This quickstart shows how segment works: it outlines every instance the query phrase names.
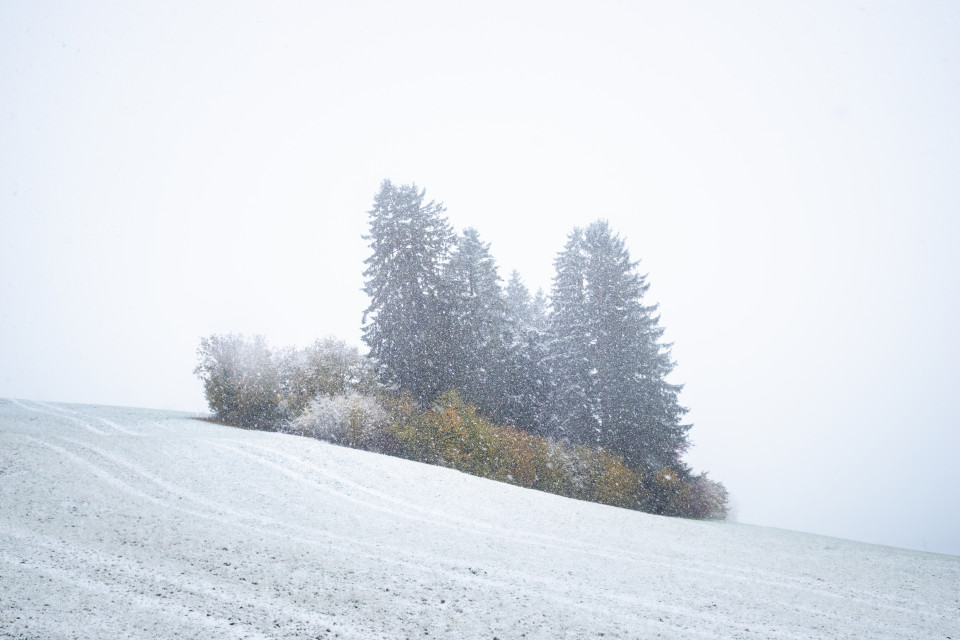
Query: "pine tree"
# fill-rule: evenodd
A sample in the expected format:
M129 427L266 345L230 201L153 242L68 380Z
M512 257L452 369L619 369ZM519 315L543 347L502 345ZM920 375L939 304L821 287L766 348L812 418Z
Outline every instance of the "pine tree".
M677 403L680 386L665 381L673 367L668 346L659 342L663 334L654 305L645 306L642 299L649 287L645 276L638 273L621 238L612 232L605 221L597 221L584 230L575 229L556 262L549 357L554 383L551 405L556 410L550 423L555 437L600 447L624 456L628 463L654 469L668 467L684 469L679 457L687 447L686 433L690 427L680 422L686 410Z
M555 260L555 273L551 298L551 310L547 361L551 382L549 406L550 413L547 417L549 434L554 438L582 444L597 444L598 426L592 401L594 387L589 345L592 327L588 315L585 278L587 259L583 250L583 229L574 228L564 249Z
M444 271L442 295L443 315L447 320L449 333L446 337L443 361L448 388L443 390L457 389L464 400L477 406L485 414L492 417L499 415L501 402L499 381L504 353L503 335L505 307L498 269L490 252L489 244L481 241L478 232L472 228L468 228L454 240L454 249Z
M546 334L548 327L546 298L540 290L533 299L517 271L513 271L507 284L505 294L506 310L504 335L505 355L501 365L500 392L502 399L501 414L496 418L501 421L536 434L543 434L544 412L546 407L549 375L546 366Z
M378 376L383 383L408 391L423 404L430 403L446 390L447 376L441 359L450 321L444 315L440 297L443 268L449 256L452 233L445 217L443 206L432 201L425 203L425 192L414 185L396 186L386 179L375 197L373 208L369 211L370 231L365 237L373 254L365 261L365 290L371 300L363 316L363 337L377 366Z

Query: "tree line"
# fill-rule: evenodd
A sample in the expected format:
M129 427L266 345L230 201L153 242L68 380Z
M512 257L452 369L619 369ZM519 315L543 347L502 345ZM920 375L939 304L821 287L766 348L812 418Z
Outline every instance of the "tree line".
M681 421L686 411L677 401L681 387L666 381L674 366L654 306L643 301L649 285L632 260L623 240L602 220L572 231L555 261L555 274L549 302L541 291L532 297L515 271L504 288L488 245L473 228L454 235L442 205L425 201L425 192L414 185L396 185L384 180L369 212L371 256L366 260L365 289L371 301L364 315L363 335L381 382L409 392L425 407L452 388L487 417L552 439L601 448L622 456L629 464L651 468L682 467L681 456L688 446L688 426Z
M655 306L643 301L649 286L622 239L602 220L572 231L555 261L555 274L549 298L541 291L531 294L516 271L504 285L489 246L473 228L455 234L441 204L429 200L417 186L382 182L370 212L364 289L371 300L361 322L368 355L335 340L320 341L305 349L270 350L263 339L213 335L200 343L198 373L215 417L230 424L295 432L344 444L446 466L542 490L656 513L721 519L727 512L724 486L692 471L681 459L690 442L678 397L681 387L665 380L674 367Z

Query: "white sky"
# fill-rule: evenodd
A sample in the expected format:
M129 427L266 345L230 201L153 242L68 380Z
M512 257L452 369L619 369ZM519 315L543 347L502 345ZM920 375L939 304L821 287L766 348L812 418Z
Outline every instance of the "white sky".
M960 4L952 2L510 3L238 3L0 3L0 396L205 410L200 383L191 375L199 337L217 332L264 333L273 344L304 344L329 333L359 344L366 212L382 178L417 183L446 205L452 225L478 227L506 275L516 267L531 288L549 288L553 259L572 227L605 217L623 236L651 282L649 301L659 303L693 423L690 463L728 485L742 521L960 554L960 415L955 388L960 376L960 344L953 328L960 303Z

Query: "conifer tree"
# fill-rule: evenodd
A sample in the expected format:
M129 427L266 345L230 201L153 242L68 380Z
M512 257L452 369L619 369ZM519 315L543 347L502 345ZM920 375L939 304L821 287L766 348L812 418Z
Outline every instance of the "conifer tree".
M591 325L587 315L585 274L587 261L583 251L583 229L574 228L564 249L555 260L555 273L552 291L547 364L550 374L551 386L548 404L550 413L546 416L548 433L553 437L574 443L595 444L598 427L591 401L593 390L589 345L591 338Z
M654 469L669 467L684 469L679 457L687 447L686 433L690 426L680 423L686 410L677 403L680 386L665 381L673 368L668 345L662 344L656 305L644 306L643 297L649 287L645 277L638 273L621 238L612 232L605 221L597 221L585 229L575 229L557 260L553 292L549 360L555 385L550 404L555 411L550 422L554 435L578 443L596 445L624 456L628 463Z
M423 404L430 403L446 390L447 378L442 357L449 321L444 315L440 297L442 272L449 255L452 233L444 214L444 206L433 201L425 202L425 192L414 185L395 186L388 180L384 180L369 212L370 231L364 238L369 241L371 254L365 262L365 290L371 301L363 316L363 337L377 366L378 376L383 383L408 391Z
M503 403L498 419L511 425L538 434L544 434L543 424L550 378L546 367L546 333L548 328L547 303L542 291L532 298L517 271L513 271L505 289L506 312L504 337L505 355L501 368L500 391Z
M490 245L481 241L478 232L473 228L467 228L455 239L453 252L444 270L442 294L443 313L448 329L443 352L444 370L448 387L444 391L456 389L464 400L475 405L486 415L497 416L502 402L499 382L504 354L503 336L505 307L498 269L490 252Z

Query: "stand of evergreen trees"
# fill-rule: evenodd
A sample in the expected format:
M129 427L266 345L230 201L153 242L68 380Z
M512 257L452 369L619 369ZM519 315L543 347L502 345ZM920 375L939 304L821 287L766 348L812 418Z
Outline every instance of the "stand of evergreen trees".
M648 286L621 239L603 220L573 230L557 259L549 305L541 292L532 297L515 272L504 288L489 247L474 228L455 236L439 203L425 201L425 192L414 185L396 185L384 180L370 210L369 255L365 275L370 304L364 315L364 337L382 382L408 392L426 408L451 389L492 420L557 440L601 449L623 457L629 465L655 470L668 467L685 473L681 457L688 446L685 410L678 402L680 387L666 381L674 366L654 306L643 303Z
M371 253L365 263L365 290L371 301L363 317L363 339L370 351L367 356L337 340L320 341L305 349L270 350L262 337L211 336L201 341L197 371L216 419L235 425L292 432L360 448L455 468L466 472L563 495L661 514L722 519L727 515L727 494L723 485L693 471L681 459L690 442L678 397L681 387L665 380L674 367L655 307L643 301L649 286L619 236L602 220L572 231L555 261L556 271L549 300L540 290L532 296L515 271L504 286L489 247L472 228L455 235L440 204L426 200L422 188L383 181L369 213Z

